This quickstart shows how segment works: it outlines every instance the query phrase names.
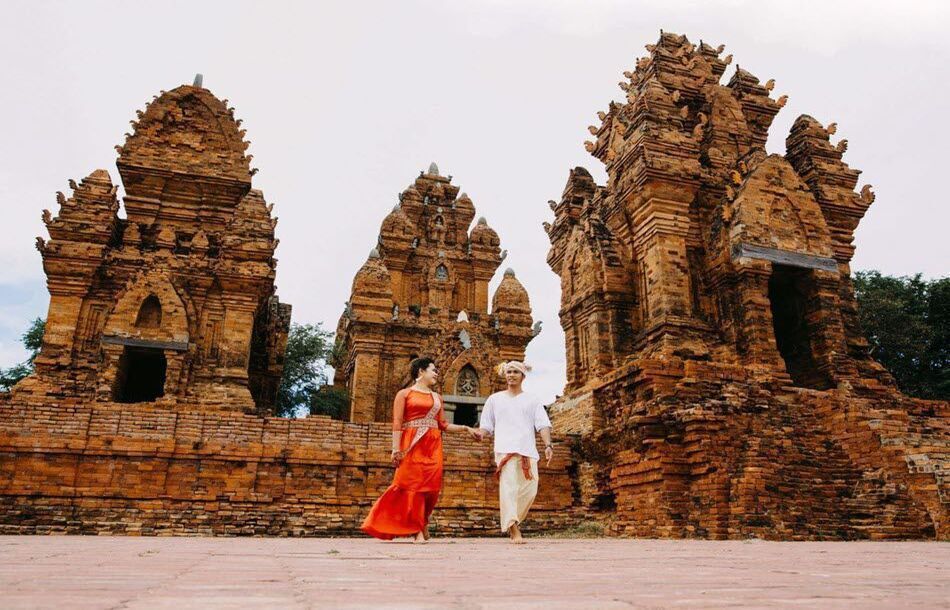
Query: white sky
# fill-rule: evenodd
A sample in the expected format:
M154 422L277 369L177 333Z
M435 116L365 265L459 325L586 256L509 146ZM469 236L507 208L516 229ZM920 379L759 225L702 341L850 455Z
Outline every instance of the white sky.
M8 366L25 356L18 339L31 317L45 316L48 297L33 236L46 234L39 217L43 207L57 213L54 192L102 167L118 181L114 152L135 113L160 90L191 82L198 71L213 94L230 100L247 131L258 173L254 180L280 217L277 282L281 299L294 305L293 319L334 328L354 275L375 243L381 221L406 186L433 161L472 197L477 209L500 234L508 259L530 294L535 318L544 320L544 332L529 345L528 358L537 367L530 384L547 401L562 390L564 341L558 324L559 282L544 261L549 246L540 222L551 219L546 200L558 198L571 167L583 164L602 182L603 169L581 146L598 111L623 95L616 84L662 29L725 46L735 59L723 82L737 63L763 80L776 79L774 94L791 96L773 124L768 150L782 153L789 126L801 112L838 125L837 137L849 140L846 162L864 171L861 183L873 183L877 198L858 230L853 268L938 277L950 273L947 198L941 184L947 171L950 121L947 117L950 2L806 2L561 0L440 2L23 2L6 0L0 26L0 115L4 120L0 150L0 257L0 366Z

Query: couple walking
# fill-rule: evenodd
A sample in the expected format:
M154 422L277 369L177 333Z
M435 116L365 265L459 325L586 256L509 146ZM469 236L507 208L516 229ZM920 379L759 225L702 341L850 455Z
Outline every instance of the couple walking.
M428 540L428 521L438 499L442 484L443 460L442 432L464 432L479 440L493 435L502 529L514 543L523 543L520 527L537 493L539 456L536 446L535 433L539 431L544 442L547 462L553 457L550 421L539 399L532 394L523 391L522 385L530 367L513 360L499 366L499 373L504 375L508 389L491 395L485 403L478 428L445 423L442 398L432 390L439 374L432 358L416 358L410 365L412 385L398 392L394 400L392 463L397 466L393 482L376 502L361 526L362 531L381 539L414 536L417 543Z

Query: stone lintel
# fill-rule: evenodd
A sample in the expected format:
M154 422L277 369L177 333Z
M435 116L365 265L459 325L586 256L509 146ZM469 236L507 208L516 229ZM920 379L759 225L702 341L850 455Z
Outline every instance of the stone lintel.
M732 256L734 260L740 258L747 258L767 260L771 262L790 266L836 272L838 271L838 262L833 258L813 255L744 243L740 243L733 246Z
M134 347L152 348L165 350L180 351L187 351L188 347L188 342L160 341L118 336L102 336L102 342L106 344L120 345Z
M468 404L482 405L487 401L487 397L464 396L458 395L442 395L443 403Z

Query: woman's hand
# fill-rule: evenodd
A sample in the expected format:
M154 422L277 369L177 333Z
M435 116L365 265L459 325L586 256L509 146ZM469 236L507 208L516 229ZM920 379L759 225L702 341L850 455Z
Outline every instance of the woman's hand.
M475 429L471 427L466 427L466 430L472 439L480 441L484 438L481 430Z
M391 462L393 465L398 467L405 455L404 451L396 450L395 449L391 451Z

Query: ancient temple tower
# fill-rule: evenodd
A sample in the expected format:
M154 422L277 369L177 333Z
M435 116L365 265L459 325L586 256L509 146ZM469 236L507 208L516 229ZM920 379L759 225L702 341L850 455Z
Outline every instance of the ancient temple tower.
M418 356L434 357L441 372L441 388L450 420L473 424L486 397L500 385L492 369L502 360L523 359L525 347L540 327L532 328L531 309L526 291L509 268L493 297L489 314L488 283L505 257L497 234L482 217L472 226L475 210L472 200L439 171L434 162L399 197L399 202L382 222L378 243L353 280L352 293L337 328L338 353L334 384L347 390L351 398L351 421L381 421L390 418L393 397L407 379L409 360Z
M59 215L42 212L51 240L37 239L51 297L41 353L36 360L36 372L16 387L15 392L82 401L148 402L206 408L267 412L272 408L279 382L291 308L275 297L275 219L261 192L252 188L252 174L244 133L232 109L201 86L182 86L156 97L136 119L116 162L125 190L125 218L120 218L117 190L107 170L97 170L77 184L70 180L71 196L58 194Z
M882 367L871 358L858 324L850 267L853 233L874 198L868 185L856 191L859 173L842 160L848 141L830 142L836 128L802 115L787 136L785 155L765 152L769 126L787 98L770 96L774 86L737 67L724 86L720 81L732 59L719 49L666 32L620 84L627 101L610 104L586 149L607 167L607 186L598 185L583 167L572 170L560 201L551 202L555 222L545 225L552 245L547 260L561 280L561 323L566 335L567 379L564 397L551 409L556 428L589 438L590 480L582 483L592 507L615 506L619 532L655 535L836 537L948 535L947 505L936 498L934 475L916 480L905 465L888 457L935 408L901 396ZM867 427L881 409L900 404L902 411L879 433Z

